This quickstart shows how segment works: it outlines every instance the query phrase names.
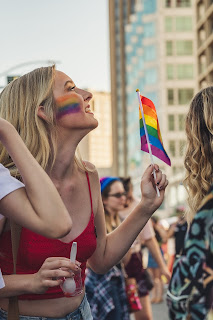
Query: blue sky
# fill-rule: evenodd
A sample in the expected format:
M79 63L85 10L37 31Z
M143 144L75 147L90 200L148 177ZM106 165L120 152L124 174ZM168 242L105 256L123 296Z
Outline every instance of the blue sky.
M14 66L27 62L36 61L42 61L39 63L35 63L16 69L9 73L19 75L32 70L42 65L46 65L45 62L49 60L59 61L57 68L70 76L76 83L80 87L87 87L95 90L110 91L109 56L108 6L108 0L16 0L0 0L0 26L1 30L0 45L0 74ZM6 84L5 77L1 76L0 81L1 86Z

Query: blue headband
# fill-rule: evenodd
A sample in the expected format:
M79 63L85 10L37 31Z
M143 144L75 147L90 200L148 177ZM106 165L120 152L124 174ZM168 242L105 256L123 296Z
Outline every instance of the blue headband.
M111 182L116 181L122 181L117 177L104 177L100 179L101 189L101 194L104 190Z

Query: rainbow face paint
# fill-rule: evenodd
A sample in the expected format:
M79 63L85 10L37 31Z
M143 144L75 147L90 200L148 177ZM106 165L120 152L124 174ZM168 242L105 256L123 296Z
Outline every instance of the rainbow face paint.
M80 106L81 102L78 96L74 94L70 94L72 95L68 95L57 98L56 101L57 107L56 118L59 119L62 117L71 113L76 113L80 111Z

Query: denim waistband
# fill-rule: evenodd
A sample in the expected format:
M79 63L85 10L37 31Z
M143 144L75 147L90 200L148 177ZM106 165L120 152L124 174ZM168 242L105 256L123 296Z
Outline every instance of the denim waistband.
M81 303L78 308L74 311L70 313L63 317L58 318L52 317L48 317L30 316L25 316L21 315L19 316L20 320L91 320L93 319L91 313L88 301L85 294L83 299ZM0 319L2 320L6 320L7 318L7 312L1 309L0 310Z

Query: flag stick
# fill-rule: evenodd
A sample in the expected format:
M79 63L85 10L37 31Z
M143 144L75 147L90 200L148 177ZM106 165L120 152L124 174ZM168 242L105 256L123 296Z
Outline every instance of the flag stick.
M154 167L154 162L152 153L150 143L148 134L145 120L142 104L140 97L140 92L138 88L136 91L138 98L140 109L142 116L144 128L147 142L148 146L148 148L150 156L151 162L153 165ZM156 179L156 172L153 166L153 174L155 181ZM158 188L156 185L156 190L158 197L160 197L160 193Z

